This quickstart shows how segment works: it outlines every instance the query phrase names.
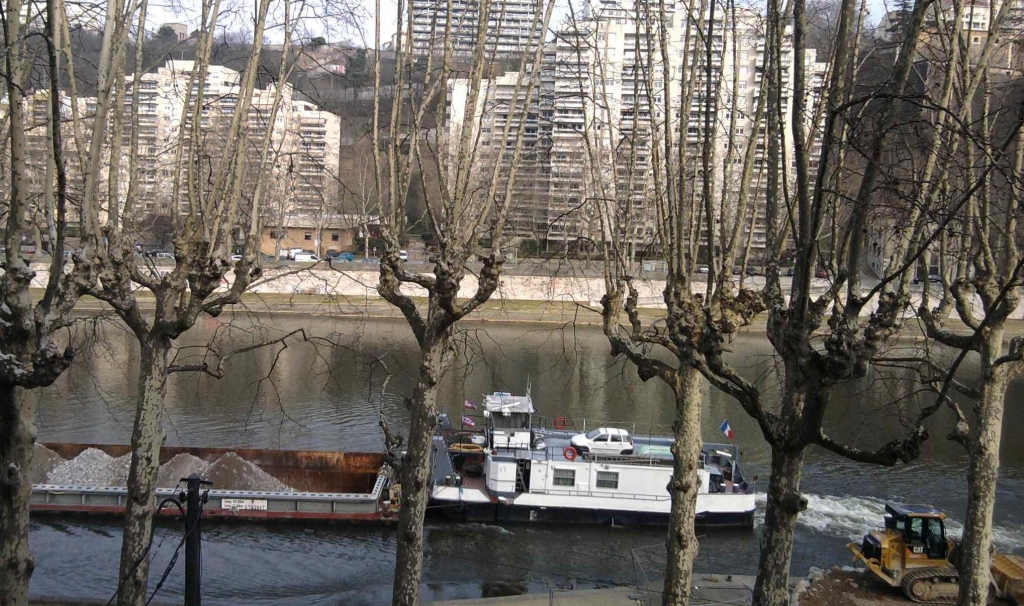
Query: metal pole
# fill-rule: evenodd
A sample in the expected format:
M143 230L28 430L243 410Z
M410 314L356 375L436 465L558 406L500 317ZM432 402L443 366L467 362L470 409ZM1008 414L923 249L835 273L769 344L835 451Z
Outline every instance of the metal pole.
M200 519L201 515L201 503L202 497L200 493L201 485L210 483L201 479L198 475L194 474L182 479L186 482L187 493L186 497L185 554L185 606L201 606L200 582L201 578L201 559L200 555L201 537Z

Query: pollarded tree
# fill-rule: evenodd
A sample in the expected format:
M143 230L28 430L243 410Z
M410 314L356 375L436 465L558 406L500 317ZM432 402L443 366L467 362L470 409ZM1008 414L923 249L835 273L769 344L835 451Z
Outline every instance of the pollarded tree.
M59 86L68 69L61 65L61 51L68 45L67 13L61 0L47 0L43 17L19 0L14 0L3 6L4 71L7 114L3 115L10 183L6 189L3 274L0 283L0 447L0 605L27 605L28 585L34 564L28 546L30 484L29 473L36 434L34 405L24 390L48 386L71 364L75 351L57 334L70 324L73 306L95 281L95 241L85 240L73 263L66 257L69 215L73 212L68 199L68 160L63 130L65 103ZM41 149L29 149L25 126L27 75L33 67L29 29L41 23L38 34L46 39L46 98L48 105L47 140ZM51 260L43 293L37 300L31 290L36 273L24 257L26 237L32 229L41 229L50 245ZM98 67L103 78L109 75L114 51L125 44L126 30L109 24L104 30ZM27 176L27 158L31 154L50 165L35 204L46 207L33 213ZM99 212L95 192L85 192L78 209L82 228ZM102 117L110 108L105 98L98 103L91 134L94 139L104 139L108 123ZM101 157L98 149L78 160L88 166L100 165ZM31 227L31 216L43 216L45 225ZM30 16L30 23L23 23L24 15Z
M602 299L603 326L614 355L622 355L636 365L641 380L658 379L670 386L675 398L673 473L669 488L671 507L667 544L667 566L663 604L688 604L690 595L692 568L699 546L694 532L699 484L697 468L703 443L701 428L705 377L718 388L728 384L728 370L719 363L730 336L765 308L759 293L734 283L731 270L735 263L748 264L755 224L765 195L763 160L757 156L765 141L766 98L763 81L753 103L748 106L747 73L738 67L765 32L763 16L729 2L702 0L688 2L671 16L664 2L637 6L630 24L634 27L632 62L622 66L632 82L623 81L623 97L630 93L633 103L624 103L620 114L599 101L607 98L603 41L613 39L600 33L607 23L599 19L573 28L566 34L580 47L575 59L592 67L592 85L581 92L593 109L582 130L591 174L587 175L602 221L606 295ZM632 250L648 243L661 250L668 268L663 298L667 311L646 323L638 308L638 287ZM654 242L637 242L638 226L654 218ZM692 279L701 264L707 268L706 283ZM749 59L753 72L766 64L755 56ZM725 62L733 64L731 78L720 69ZM579 33L597 31L596 39ZM629 323L619 323L624 312Z
M161 424L168 374L193 367L177 368L170 363L175 340L191 328L202 315L217 317L226 306L236 303L261 272L256 263L260 230L260 210L269 185L271 143L286 86L287 60L282 60L273 104L262 136L254 139L249 133L256 77L271 0L259 0L255 14L252 52L237 84L237 100L231 110L219 115L204 94L210 69L210 57L221 8L220 0L203 0L196 55L181 95L174 155L170 216L174 227L174 267L164 272L135 251L146 201L140 188L140 97L144 72L144 34L148 1L133 6L134 14L119 0L109 22L136 24L134 74L125 78L126 45L116 48L111 81L99 90L102 99L112 98L114 108L107 178L108 212L103 222L94 216L82 233L96 248L97 282L86 292L110 305L135 336L140 346L140 373L131 442L132 453L119 573L118 604L136 606L145 603L159 454L165 436ZM285 59L292 30L291 2L283 0ZM156 302L152 315L144 312L139 294L147 290ZM98 189L99 171L90 171L85 193ZM247 170L256 176L247 200L242 196ZM241 260L231 261L237 232L240 236ZM221 287L230 272L234 279L227 288ZM102 147L103 139L92 139L93 148Z
M396 77L388 122L381 124L382 85L380 52L375 55L372 129L374 184L383 246L378 291L382 298L401 311L418 343L420 356L415 387L407 401L411 414L406 454L401 459L400 480L402 491L393 597L395 606L418 605L423 561L423 523L429 497L432 438L439 412L436 399L439 382L452 361L452 337L458 322L489 300L498 287L507 218L514 205L513 189L522 156L524 135L539 80L543 44L522 53L511 99L505 101L500 113L519 118L516 128L510 118L501 130L494 161L484 162L478 145L484 103L493 87L485 79L497 50L496 46L503 23L494 28L483 16L474 24L457 21L446 27L435 22L435 31L422 74L415 71L411 26L403 29L402 22L412 20L412 3L400 4L398 31L407 33L396 42ZM424 179L427 222L441 250L431 274L409 272L399 252L406 227L413 172L424 174L427 165L435 166L436 179ZM458 58L469 75L458 82L454 51L457 35L475 32L471 56ZM555 2L539 2L530 29L530 40L544 36ZM460 299L460 288L467 286L468 263L475 254L482 263L471 297ZM404 288L415 287L426 293L426 303L420 307ZM465 106L449 94L452 86L466 87ZM380 48L380 2L376 6L375 48ZM490 0L481 1L478 15L490 15ZM445 114L449 99L458 102L449 121ZM491 238L489 250L477 244L484 233ZM444 128L429 129L427 118ZM446 15L454 14L449 0Z
M1024 371L1024 337L1009 337L1007 321L1020 304L1024 258L1020 253L1020 201L1024 187L1024 111L1020 82L1001 77L993 57L1007 58L1006 6L992 18L983 49L972 48L967 38L977 33L953 26L946 31L952 49L932 59L969 84L955 93L955 124L942 143L935 188L943 205L936 215L946 227L939 245L941 293L936 306L931 309L927 286L918 313L931 340L960 352L951 368L944 373L935 373L935 362L920 365L933 380L939 394L935 407L948 406L955 411L956 425L949 437L964 446L968 456L968 501L963 534L956 561L961 581L957 603L963 606L986 605L989 594L993 519L1007 384ZM977 355L981 386L969 388L955 378L966 356ZM954 389L974 403L973 420L963 413L949 394ZM956 318L970 330L970 334L959 333L945 326L952 310Z

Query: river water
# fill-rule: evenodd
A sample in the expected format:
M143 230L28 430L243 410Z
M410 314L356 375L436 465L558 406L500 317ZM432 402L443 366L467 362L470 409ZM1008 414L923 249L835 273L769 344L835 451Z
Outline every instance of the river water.
M301 328L312 340L290 337L287 348L269 347L231 357L225 379L175 373L169 382L165 425L168 445L369 451L383 450L376 416L381 406L392 427L403 431L409 419L402 399L411 393L415 345L406 325L397 322L341 320L308 317L238 314L222 320L209 319L181 340L177 362L194 363L212 342L222 353ZM590 327L470 324L459 335L458 360L442 384L442 398L452 416L462 415L462 402L493 391L530 392L541 415L601 420L642 433L667 433L674 412L668 390L656 381L641 383L630 365L611 359L601 331ZM392 529L378 527L209 524L203 531L203 594L207 604L388 604L395 546ZM423 600L480 597L483 584L512 581L539 592L551 587L587 587L633 583L638 572L657 577L664 560L662 529L521 525L492 526L428 522ZM950 418L942 412L931 423L931 435L918 462L889 469L856 464L814 448L806 460L803 483L811 507L800 517L792 572L851 562L845 544L880 524L885 501L930 503L946 510L956 531L966 509L966 459L961 447L945 439ZM85 326L80 334L89 344L62 379L42 394L38 412L40 441L128 443L133 418L138 356L131 335L115 325ZM33 597L108 599L115 589L120 530L117 522L82 519L36 518L30 536L37 566L30 585ZM908 375L872 376L842 386L826 420L830 432L862 447L876 446L893 437L929 399ZM1024 554L1024 382L1016 381L1008 394L996 517L997 548ZM704 403L704 439L722 441L718 426L726 418L735 431L746 473L760 474L763 492L771 455L756 426L730 398L708 388ZM753 575L759 530L749 531L702 531L698 570ZM770 398L777 393L777 359L763 335L738 336L729 360ZM151 589L180 539L180 527L161 526L156 540ZM183 574L180 561L153 603L180 603ZM969 365L963 372L967 383L976 379ZM391 377L382 396L386 365Z

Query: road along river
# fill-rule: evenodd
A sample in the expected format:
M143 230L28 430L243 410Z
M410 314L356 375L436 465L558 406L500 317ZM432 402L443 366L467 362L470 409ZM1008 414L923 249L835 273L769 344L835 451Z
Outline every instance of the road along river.
M168 445L367 451L383 449L376 413L381 404L393 428L405 428L409 418L402 399L410 393L414 343L407 327L400 322L237 314L218 320L208 319L180 345L202 345L215 338L222 353L299 328L320 340L310 343L293 336L287 349L265 348L231 358L226 378L172 374L164 420ZM496 390L524 393L528 385L540 415L603 420L642 433L667 433L673 414L669 391L655 381L640 383L632 367L610 358L604 336L593 328L469 323L459 335L461 357L442 385L442 398L452 416L462 415L462 402ZM350 526L242 525L204 526L203 591L207 604L388 604L395 544L391 528ZM635 562L655 576L663 562L663 530L525 525L492 526L431 522L428 527L424 600L480 596L483 584L512 581L538 592L549 586L596 586L634 582ZM881 524L885 501L928 502L948 512L956 529L966 510L966 459L960 447L945 440L949 418L936 418L920 460L891 470L856 464L816 449L808 456L803 483L811 507L801 516L793 562L794 572L851 561L844 543ZM138 360L132 337L120 327L81 328L92 345L81 353L68 373L41 395L38 412L40 441L129 443ZM121 531L116 521L35 517L30 538L37 565L30 590L35 598L108 599L114 590ZM827 418L829 432L867 448L887 441L928 399L909 376L871 377L844 385ZM1024 406L1024 383L1017 381L1008 394L996 517L997 548L1024 554ZM704 401L704 438L724 440L716 428L726 418L735 430L746 472L760 474L763 493L770 452L754 424L731 399L709 388ZM756 566L758 529L752 532L703 531L698 570L752 574ZM777 358L762 335L739 336L729 360L770 397L777 392ZM180 537L179 527L162 526L155 543L154 575L162 571ZM154 603L181 601L181 569L175 571ZM384 360L393 377L383 398L379 390L385 375L377 359ZM178 362L193 362L203 348L182 348Z

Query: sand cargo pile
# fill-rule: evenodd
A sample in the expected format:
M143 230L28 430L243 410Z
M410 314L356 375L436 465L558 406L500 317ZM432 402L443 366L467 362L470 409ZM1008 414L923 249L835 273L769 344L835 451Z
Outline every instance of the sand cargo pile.
M219 448L163 447L160 454L160 468L157 481L157 500L178 495L181 479L195 474L212 483L204 516L246 519L389 521L396 511L389 498L393 475L380 453L356 453ZM130 447L125 445L94 445L50 443L36 445L32 472L33 484L32 511L42 513L84 513L122 515L127 497L126 486L131 457Z

